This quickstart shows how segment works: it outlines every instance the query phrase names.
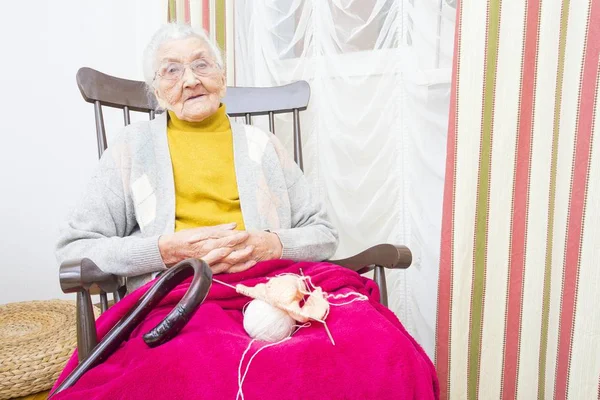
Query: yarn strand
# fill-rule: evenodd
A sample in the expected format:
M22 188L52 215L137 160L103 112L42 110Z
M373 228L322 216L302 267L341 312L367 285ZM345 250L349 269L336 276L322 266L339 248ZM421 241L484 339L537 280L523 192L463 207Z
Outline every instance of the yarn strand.
M241 371L244 358L250 349L255 339L251 340L251 341L246 349L243 354L238 367L238 392L236 396L236 400L244 400L244 396L242 387L250 366L253 360L261 351L265 349L282 343L292 338L289 336L277 342L267 344L259 348L249 359L247 364L243 375L241 375Z
M303 328L310 327L312 323L308 322L301 325L296 325L294 331L290 335L290 336L277 342L268 344L258 349L249 360L245 370L243 376L242 376L241 372L243 361L250 349L253 343L257 341L256 339L252 339L248 345L241 358L238 367L238 392L236 396L236 400L240 399L244 400L244 397L242 387L244 381L249 370L250 365L255 356L262 350L269 347L282 343L290 339L296 333Z
M228 287L233 289L237 291L237 289L236 287L232 285L219 280L213 277L213 282L216 282L220 284Z
M347 298L352 295L356 296L356 297L346 302L338 303L334 303L330 301L328 301L331 306L342 306L346 305L351 304L356 301L368 301L368 297L360 293L356 292L346 292L348 293L338 294L328 294L326 295L327 299L334 299L336 300L343 299Z
M241 379L241 372L243 361L246 355L250 349L252 345L256 340L252 339L243 353L238 366L238 391L236 395L236 400L238 400L241 395L241 400L244 400L244 396L241 387L242 386Z

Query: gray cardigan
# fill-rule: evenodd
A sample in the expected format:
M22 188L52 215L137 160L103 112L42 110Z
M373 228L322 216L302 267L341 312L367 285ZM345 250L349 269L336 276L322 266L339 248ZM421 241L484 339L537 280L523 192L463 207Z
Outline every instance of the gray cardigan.
M83 197L61 229L55 256L60 264L67 259L90 258L105 272L127 277L128 290L135 289L151 279L153 273L166 269L157 246L160 235L174 232L175 214L175 197L173 173L166 131L166 112L151 121L135 123L125 128L104 153ZM270 230L278 235L283 245L282 259L318 261L330 258L337 248L337 232L327 218L325 207L315 198L306 179L294 161L289 157L276 137L253 126L243 125L230 121L233 134L234 161L243 219L247 230Z

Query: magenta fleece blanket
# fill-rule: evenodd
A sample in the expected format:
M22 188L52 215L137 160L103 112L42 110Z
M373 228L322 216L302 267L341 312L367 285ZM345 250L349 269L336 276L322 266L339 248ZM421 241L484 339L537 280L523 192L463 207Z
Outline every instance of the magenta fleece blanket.
M109 358L89 371L72 387L56 395L53 399L242 399L272 399L437 399L440 393L434 367L427 355L408 333L393 313L378 302L379 292L375 282L347 269L327 263L294 262L285 260L274 260L260 263L243 273L218 275L218 279L233 285L240 283L249 286L264 282L269 277L284 273L309 275L314 285L331 294L343 294L351 291L365 294L370 299L332 308L326 322L336 345L331 343L322 324L317 322L299 330L287 341L261 350L253 359L242 385L242 392L238 395L240 359L252 340L243 329L243 308L251 300L228 287L214 282L206 299L188 323L174 339L156 348L149 348L141 337L165 317L183 296L189 285L189 280L175 287ZM102 338L151 286L152 281L129 295L106 312L97 321L98 339ZM252 355L267 343L255 341L249 348L241 367L242 375ZM57 381L57 386L76 365L78 357L74 353Z

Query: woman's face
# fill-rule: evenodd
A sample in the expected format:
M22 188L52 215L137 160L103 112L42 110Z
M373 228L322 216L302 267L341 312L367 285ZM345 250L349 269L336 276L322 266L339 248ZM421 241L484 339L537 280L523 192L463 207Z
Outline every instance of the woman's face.
M174 40L166 42L157 51L158 68L155 83L155 94L161 107L171 110L180 119L192 122L199 122L216 112L226 91L225 76L224 70L218 66L208 46L202 39L195 37L191 37L184 39Z

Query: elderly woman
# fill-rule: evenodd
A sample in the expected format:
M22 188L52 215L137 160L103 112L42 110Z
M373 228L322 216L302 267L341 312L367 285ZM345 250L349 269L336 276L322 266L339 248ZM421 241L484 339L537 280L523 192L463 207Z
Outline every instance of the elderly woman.
M225 286L214 285L207 299L177 338L151 350L141 342L141 335L155 325L181 297L184 287L175 289L107 361L85 374L76 385L55 397L68 398L233 398L254 393L254 398L432 398L437 385L431 362L392 314L376 302L377 288L373 283L351 271L325 263L309 263L330 258L337 247L337 232L328 220L324 206L314 197L304 176L274 135L230 120L221 101L226 91L225 71L220 51L204 34L186 26L171 24L162 27L154 36L145 53L145 78L164 113L153 120L129 125L107 149L83 199L64 227L57 248L58 261L88 256L104 271L127 277L128 295L98 320L98 334L102 337L148 288L147 284L156 274L187 258L205 259L216 276L229 283L257 283L282 273L306 274L329 294L345 296L351 291L368 296L370 300L332 307L327 322L337 345L333 347L319 323L296 333L291 341L271 348L256 358L249 375L244 356L254 347L242 326L242 309L249 300ZM73 368L73 359L59 381Z
M153 274L190 257L201 258L210 263L213 273L238 272L251 268L256 262L273 259L322 260L332 256L337 246L337 233L327 218L325 208L312 196L308 183L298 167L288 156L275 136L254 127L237 124L227 117L225 105L220 103L226 92L225 72L220 52L204 35L195 33L188 26L168 25L156 34L146 51L145 77L161 108L167 111L152 121L129 126L109 148L101 160L99 170L93 178L82 203L73 214L59 241L57 253L59 261L84 256L93 260L106 272L128 277L127 284L130 291L149 281Z

